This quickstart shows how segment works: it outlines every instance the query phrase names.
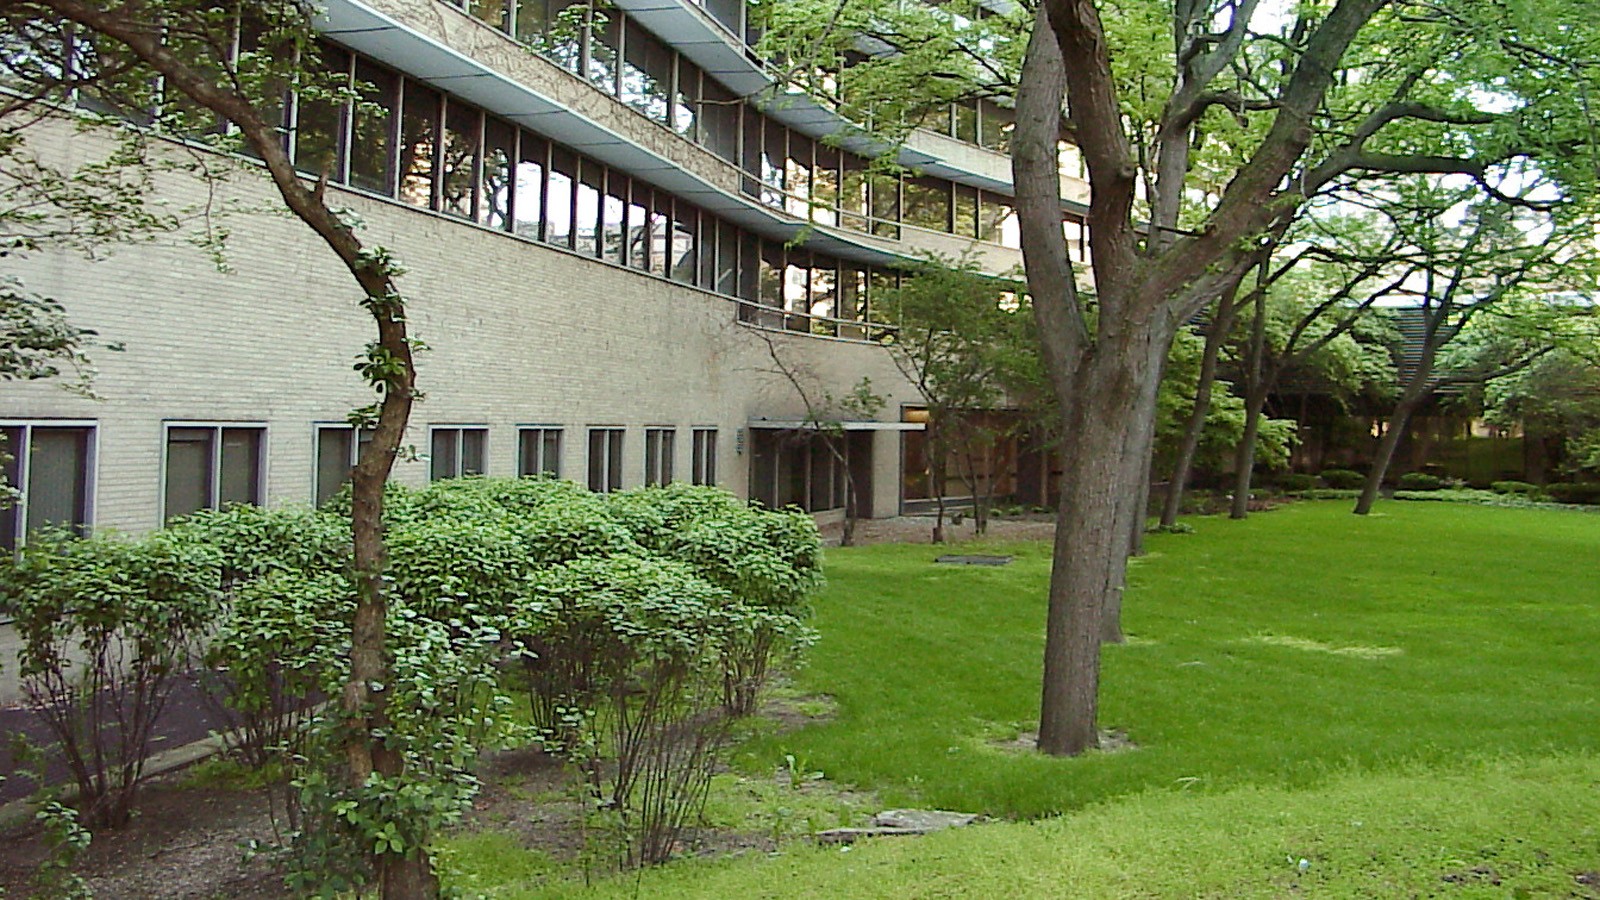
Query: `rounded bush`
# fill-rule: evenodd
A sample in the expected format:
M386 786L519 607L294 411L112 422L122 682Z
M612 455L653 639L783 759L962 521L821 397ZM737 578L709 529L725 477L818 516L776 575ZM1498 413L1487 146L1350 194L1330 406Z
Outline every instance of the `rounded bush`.
M1493 481L1489 488L1496 493L1507 494L1532 495L1542 493L1539 486L1528 482L1512 480Z
M1437 476L1420 472L1411 472L1401 475L1398 481L1398 489L1413 491L1436 491L1442 487L1442 480Z
M1324 485L1330 488L1344 490L1361 488L1365 481L1365 476L1358 472L1347 469L1328 469L1321 472L1319 476Z
M1284 491L1296 492L1310 490L1317 487L1317 477L1309 474L1299 473L1288 473L1276 477L1277 484Z
M1592 505L1600 505L1600 483L1556 483L1545 486L1545 490L1552 499L1562 503Z

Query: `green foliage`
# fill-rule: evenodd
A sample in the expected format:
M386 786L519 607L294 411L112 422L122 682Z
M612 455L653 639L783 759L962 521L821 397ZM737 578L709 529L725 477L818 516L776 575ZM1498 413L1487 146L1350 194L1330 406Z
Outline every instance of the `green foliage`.
M1301 473L1285 473L1276 476L1274 480L1280 489L1291 492L1311 490L1316 487L1318 483L1317 476Z
M1157 398L1155 460L1158 471L1169 471L1175 463L1193 408L1198 387L1204 344L1203 336L1186 329L1179 333L1170 351ZM1230 382L1220 379L1215 382L1200 443L1197 448L1194 464L1199 470L1220 471L1232 461L1234 450L1245 431L1246 401L1232 391ZM1285 469L1296 435L1294 421L1263 416L1260 422L1254 457L1257 465L1267 469Z
M1553 500L1564 503L1593 505L1600 504L1600 483L1585 482L1583 483L1553 483L1546 486L1545 490Z
M1540 486L1527 482L1510 480L1492 482L1490 488L1493 492L1503 494L1530 495L1536 495L1542 492Z
M63 533L36 534L17 558L0 560L0 595L6 595L20 644L16 661L24 692L60 747L80 793L84 824L91 828L122 825L129 817L139 789L157 715L194 654L194 643L215 617L220 596L220 554L158 531L136 540L100 535L79 541Z
M1440 477L1427 473L1415 472L1401 474L1396 484L1400 490L1413 491L1435 491L1443 487L1443 481Z
M1345 490L1362 488L1366 477L1361 473L1345 469L1325 469L1318 476L1323 484L1331 488Z

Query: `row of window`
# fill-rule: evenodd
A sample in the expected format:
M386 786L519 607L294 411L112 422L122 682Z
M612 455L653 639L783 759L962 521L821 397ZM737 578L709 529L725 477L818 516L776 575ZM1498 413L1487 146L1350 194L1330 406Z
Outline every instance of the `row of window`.
M96 428L94 422L0 421L0 476L18 492L18 501L0 510L0 548L15 550L30 532L49 527L67 527L83 532L91 520ZM265 496L267 428L259 423L165 423L161 479L163 520L236 503L263 503ZM676 466L677 428L664 426L644 428L644 468L638 483L652 486L686 478L696 485L717 483L717 428L691 428L687 471ZM431 426L427 444L430 480L487 473L488 427L480 425ZM346 482L371 434L338 424L316 424L312 496L319 505L331 498ZM587 483L595 491L617 491L628 484L623 467L624 427L588 428ZM562 427L529 426L517 428L517 474L561 477Z
M292 153L299 168L335 181L528 236L599 252L605 224L625 230L630 226L576 195L587 186L599 196L598 174L582 177L576 154L536 136L341 48L327 45L323 63L361 88L361 104L292 103L287 113ZM826 145L758 113L627 19L625 27L596 29L596 34L618 31L625 50L602 55L623 63L589 75L627 104L742 169L742 191L764 204L803 219L899 239L901 223L1016 248L1021 245L1011 198L938 178L871 174L867 159ZM648 76L629 68L627 46L641 46L640 65L667 67ZM610 12L607 22L624 21L622 13ZM637 218L630 227L643 228L647 221Z

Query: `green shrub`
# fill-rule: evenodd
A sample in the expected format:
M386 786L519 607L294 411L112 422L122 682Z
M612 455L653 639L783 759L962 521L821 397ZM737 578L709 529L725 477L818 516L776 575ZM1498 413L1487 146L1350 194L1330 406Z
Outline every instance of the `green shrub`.
M1400 476L1398 480L1398 489L1410 491L1435 491L1440 489L1443 485L1442 479L1437 476L1420 472L1409 472Z
M1600 504L1600 482L1586 482L1582 483L1554 483L1546 486L1545 490L1551 498L1558 502L1573 504L1593 505Z
M20 646L17 657L18 674L29 704L55 739L77 786L83 824L90 829L120 825L129 820L152 746L153 729L169 696L195 655L195 642L215 618L220 604L221 556L216 550L163 531L134 540L107 535L78 540L64 533L35 535L17 558L0 558L0 594L8 597Z
M1330 488L1345 490L1361 488L1365 481L1366 476L1356 471L1345 469L1325 469L1319 476L1323 484Z
M1360 496L1361 491L1356 489L1314 488L1310 490L1297 492L1295 496L1308 500L1346 500L1355 499Z
M1495 492L1501 494L1536 495L1544 493L1538 485L1522 481L1509 480L1491 482L1490 489Z
M1282 490L1290 492L1310 490L1317 487L1317 477L1309 474L1299 473L1288 473L1277 476L1275 480L1277 484Z

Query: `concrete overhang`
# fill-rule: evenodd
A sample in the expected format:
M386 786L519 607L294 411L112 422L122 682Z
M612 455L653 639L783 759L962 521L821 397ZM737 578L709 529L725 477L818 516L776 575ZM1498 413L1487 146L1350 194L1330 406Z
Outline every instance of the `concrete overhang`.
M357 0L330 0L316 25L322 33L417 80L460 97L510 121L516 122L601 162L652 183L730 221L771 238L787 242L806 231L806 247L859 263L890 265L917 261L918 257L876 246L871 238L808 222L776 211L745 196L729 192L679 167L676 163L636 144L583 114L552 99L433 38L417 32Z

